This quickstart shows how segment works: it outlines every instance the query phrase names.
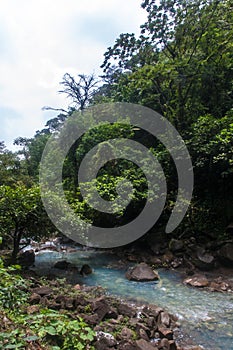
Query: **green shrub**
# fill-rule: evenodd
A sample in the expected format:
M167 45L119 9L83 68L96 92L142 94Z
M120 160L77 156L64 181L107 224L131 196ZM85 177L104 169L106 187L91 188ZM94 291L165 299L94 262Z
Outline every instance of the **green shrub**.
M27 294L25 291L25 280L18 275L14 274L15 271L20 268L20 267L16 265L7 268L3 267L3 264L0 260L0 307L7 309L12 309L16 308L26 302L27 298Z

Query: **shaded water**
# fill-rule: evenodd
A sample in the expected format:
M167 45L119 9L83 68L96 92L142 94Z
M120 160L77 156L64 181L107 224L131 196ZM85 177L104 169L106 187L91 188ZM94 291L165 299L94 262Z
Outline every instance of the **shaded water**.
M36 257L36 262L35 269L44 273L52 273L64 278L65 274L73 283L84 283L87 285L99 285L106 289L110 294L123 297L132 300L156 304L166 309L179 317L179 321L194 343L201 345L206 349L221 350L233 350L233 294L212 293L194 288L190 288L183 285L180 274L174 271L158 270L161 278L160 282L150 282L148 283L128 281L125 277L125 269L123 265L121 269L119 262L116 257L105 252L88 250L78 250L80 251L69 253L47 252L40 252ZM83 278L76 272L68 271L64 271L52 268L55 261L65 259L75 264L80 268L83 264L88 264L95 270L92 275Z

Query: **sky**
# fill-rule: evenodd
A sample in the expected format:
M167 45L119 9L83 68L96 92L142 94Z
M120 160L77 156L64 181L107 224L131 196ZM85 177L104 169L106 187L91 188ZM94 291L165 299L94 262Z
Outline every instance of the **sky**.
M47 120L56 116L56 112L42 110L42 106L51 106L55 108L67 108L69 102L64 95L58 93L63 75L67 72L75 77L79 74L102 74L100 66L103 62L103 55L107 48L112 45L120 33L139 33L140 24L145 23L146 13L140 6L142 0L90 0L86 1L80 0L0 0L0 141L4 141L8 149L14 150L13 141L18 137L33 137L36 131L43 128Z

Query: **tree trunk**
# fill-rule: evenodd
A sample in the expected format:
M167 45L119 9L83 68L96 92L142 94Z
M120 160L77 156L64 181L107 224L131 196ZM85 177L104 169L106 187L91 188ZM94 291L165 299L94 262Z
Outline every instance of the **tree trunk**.
M13 244L12 259L12 263L16 263L16 259L20 249L19 250L20 241L22 237L22 233L23 233L21 229L17 227L19 226L17 225L16 225L13 237Z

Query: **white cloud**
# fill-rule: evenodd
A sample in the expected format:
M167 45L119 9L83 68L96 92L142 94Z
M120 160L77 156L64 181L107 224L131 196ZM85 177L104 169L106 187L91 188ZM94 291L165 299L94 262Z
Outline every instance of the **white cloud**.
M64 73L68 72L72 74L100 72L99 67L103 60L103 54L108 46L113 44L116 37L122 32L135 32L145 18L145 13L140 7L141 0L90 0L86 2L79 0L0 0L0 39L2 43L0 53L0 110L4 108L9 111L13 111L16 116L12 119L5 113L0 115L3 126L0 131L0 140L12 141L18 136L32 136L36 130L43 127L45 120L52 116L41 111L41 106L48 105L58 107L63 107L67 105L67 101L63 96L58 94L59 84Z

